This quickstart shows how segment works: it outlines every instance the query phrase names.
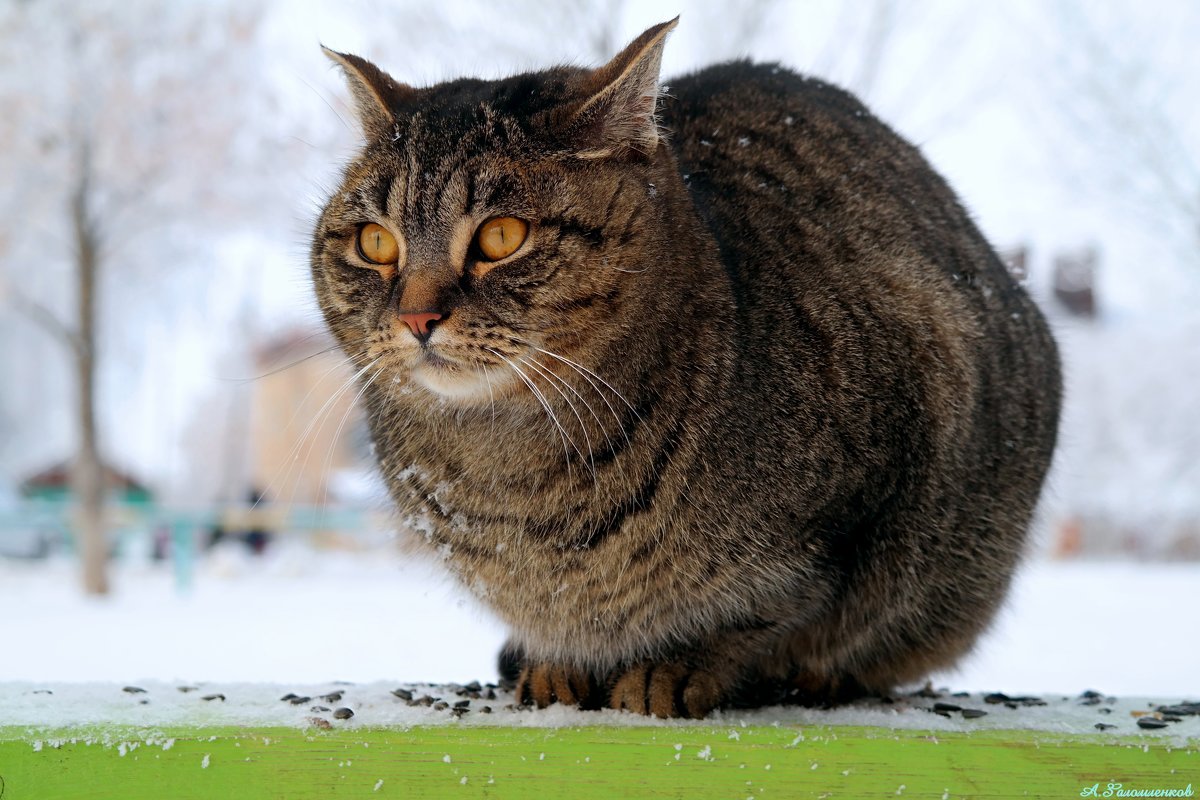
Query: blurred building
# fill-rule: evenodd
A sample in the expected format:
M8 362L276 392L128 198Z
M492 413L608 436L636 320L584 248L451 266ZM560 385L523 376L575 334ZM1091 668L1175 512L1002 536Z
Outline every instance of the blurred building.
M72 471L70 462L63 461L24 477L19 486L20 500L4 491L0 491L0 557L45 558L54 552L75 547L75 539L72 533ZM156 497L150 488L132 475L106 463L101 466L107 503L107 519L111 530L118 534L125 531L143 530L139 519L143 513L153 510Z
M61 462L40 471L25 478L21 483L20 492L24 498L37 501L71 502L71 465L67 462ZM106 463L102 468L107 495L110 502L138 506L148 506L153 503L154 495L148 487L132 476Z
M1074 316L1086 319L1094 319L1097 315L1097 302L1096 275L1098 264L1098 254L1095 248L1088 247L1075 252L1061 253L1055 256L1053 266L1053 281L1055 298L1062 308Z
M1009 271L1025 283L1038 302L1053 328L1063 364L1064 402L1055 462L1044 491L1041 510L1049 551L1055 557L1122 557L1200 560L1200 424L1200 377L1190 365L1200 364L1200 320L1160 318L1122 314L1105 305L1103 260L1097 247L1087 246L1061 250L1038 261L1027 245L1000 251Z

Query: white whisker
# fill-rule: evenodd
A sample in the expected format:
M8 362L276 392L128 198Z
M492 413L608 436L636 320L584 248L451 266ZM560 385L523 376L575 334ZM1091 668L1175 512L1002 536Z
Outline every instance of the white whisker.
M325 403L302 435L301 441L306 440L311 431L315 437L319 437L324 430L330 416L334 409L336 402L346 394L364 374L377 364L380 358L376 357L356 373L339 388ZM310 443L300 467L300 475L303 476L307 469L312 455L313 447ZM293 492L288 504L294 504L296 488L293 484ZM320 423L314 433L313 428L317 423L319 419ZM289 479L291 472L291 467L289 467ZM293 458L292 466L296 463Z
M385 370L381 368L375 371L359 390L347 408L329 444L328 452L323 467L323 473L327 476L332 466L333 454L342 431L346 423L354 412L362 397L371 385ZM322 508L328 503L328 481L326 480L323 490Z
M595 483L596 479L595 465L593 459L593 451L586 425L569 397L553 383L548 384L563 398L577 420L584 438L587 451L587 461ZM541 374L561 382L562 380L532 359L520 358L520 362L536 370ZM573 393L573 388L563 382Z
M617 390L603 378L587 367L560 355L544 349L535 345L530 345L537 351L548 355L584 372L599 381L617 396L634 414L640 421L640 415L632 404Z
M552 422L558 430L563 442L565 459L569 468L570 458L570 448L574 446L572 441L569 445L569 440L565 430L557 418L543 394L516 364L496 350L489 348L485 348L505 362L532 391Z
M491 410L491 433L493 437L495 433L496 411L495 400L492 384L490 380L489 369L485 364L482 369L488 387Z
M324 403L315 413L290 449L285 459L288 465L286 471L275 476L261 494L263 498L268 497L272 489L279 485L281 478L285 485L291 478L296 466L296 461L299 457L301 448L305 445L307 438L319 421L323 420L329 409L359 377L378 362L376 358L345 381ZM309 391L302 402L301 407L320 383L337 369L353 358L348 358L329 369ZM289 503L295 500L294 488ZM299 407L295 413L299 413Z

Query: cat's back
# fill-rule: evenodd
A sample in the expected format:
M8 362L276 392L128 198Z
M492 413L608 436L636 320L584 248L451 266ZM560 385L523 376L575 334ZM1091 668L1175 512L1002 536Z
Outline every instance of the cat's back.
M920 152L869 111L855 96L830 84L775 65L738 61L715 66L672 81L661 111L690 198L715 239L736 301L743 307L784 303L793 307L816 295L837 296L883 314L897 336L936 317L951 329L945 335L988 341L1011 352L1053 355L1054 347L1039 311L1004 266L951 189ZM1033 368L1049 384L1057 383L1057 362L1052 356Z
M863 262L860 256L913 249L924 250L935 263L965 258L983 261L990 251L951 191L918 151L878 119L853 95L824 81L798 74L777 65L738 61L712 67L671 82L662 115L694 203L711 224L728 260L745 260L740 251L770 242L785 242L793 261L802 254L818 269L825 263ZM973 253L929 251L973 249Z
M677 79L665 87L661 118L690 185L703 187L710 180L744 179L744 186L766 199L775 189L785 194L796 191L819 170L863 166L873 157L895 158L900 140L851 93L820 80L799 74L777 65L736 61L710 67Z
M721 64L671 82L661 111L690 199L720 250L720 281L737 311L731 324L740 354L742 397L762 397L761 417L774 419L778 407L825 409L827 425L842 428L843 442L861 443L861 452L878 451L871 438L880 430L906 430L892 457L907 458L920 433L927 452L959 453L965 447L981 459L1004 443L1002 482L1029 463L1047 463L1055 435L1059 379L1056 349L1041 313L1005 268L950 188L919 152L846 91L775 65L744 62ZM764 426L776 434L791 421Z
M741 60L716 65L676 78L662 88L666 100L661 109L663 122L677 147L682 147L698 124L700 133L704 133L705 118L724 119L748 132L768 133L772 128L785 137L791 136L784 128L802 129L822 119L847 121L867 116L867 109L854 95L822 80L798 73L773 63L757 63ZM707 146L714 146L733 130L708 129Z

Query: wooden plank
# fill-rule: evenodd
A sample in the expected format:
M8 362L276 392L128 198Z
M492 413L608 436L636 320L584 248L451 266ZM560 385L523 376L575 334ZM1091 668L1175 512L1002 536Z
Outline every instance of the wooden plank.
M1095 784L1101 797L1112 782L1128 789L1195 790L1200 778L1200 740L1146 736L1070 735L1024 730L990 730L966 733L835 726L701 726L684 727L604 727L548 728L441 725L406 728L302 729L277 727L140 729L107 727L43 730L0 726L0 800L219 798L528 798L838 798L1081 797Z

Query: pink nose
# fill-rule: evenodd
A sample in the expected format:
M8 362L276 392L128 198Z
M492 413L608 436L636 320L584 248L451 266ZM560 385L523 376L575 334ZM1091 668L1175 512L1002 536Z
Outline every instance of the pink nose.
M414 335L418 338L423 340L430 335L429 324L441 319L442 315L438 313L426 312L419 312L417 313L402 313L398 315L399 319L408 326Z

